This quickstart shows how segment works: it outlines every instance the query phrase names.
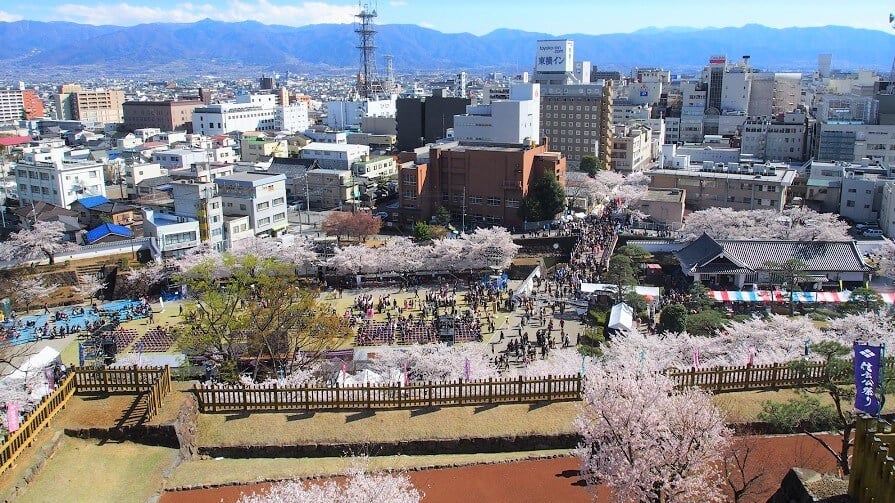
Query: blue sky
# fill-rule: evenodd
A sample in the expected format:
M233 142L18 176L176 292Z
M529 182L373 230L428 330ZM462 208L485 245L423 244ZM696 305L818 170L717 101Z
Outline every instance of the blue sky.
M498 28L510 28L554 34L587 33L591 34L629 32L648 27L721 27L757 23L773 27L839 25L884 30L895 34L888 22L888 13L895 8L895 3L878 0L676 0L637 0L630 2L615 0L508 0L381 0L376 3L380 23L410 23L432 28L445 32L469 32L480 35ZM358 4L357 0L326 0L312 1L290 0L156 0L151 2L130 0L42 0L36 1L0 0L0 21L33 20L60 20L94 24L131 25L150 22L191 22L205 18L229 21L255 20L263 23L296 26L309 24L350 22Z

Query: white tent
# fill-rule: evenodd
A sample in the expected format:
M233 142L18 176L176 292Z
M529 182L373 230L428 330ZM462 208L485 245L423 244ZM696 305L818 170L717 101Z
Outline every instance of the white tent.
M612 307L608 324L608 328L615 330L630 330L634 328L633 315L633 309L625 303L619 303Z
M47 346L29 358L5 379L27 380L32 374L43 373L45 368L49 367L60 361L59 357L61 353L51 347Z

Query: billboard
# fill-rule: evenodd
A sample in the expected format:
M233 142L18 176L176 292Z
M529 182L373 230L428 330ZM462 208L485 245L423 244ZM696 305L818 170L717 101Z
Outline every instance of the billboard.
M725 65L726 61L726 56L722 55L714 55L710 57L709 62L710 65Z
M574 66L573 48L574 44L572 40L541 40L537 42L537 52L535 68L537 72L573 72Z

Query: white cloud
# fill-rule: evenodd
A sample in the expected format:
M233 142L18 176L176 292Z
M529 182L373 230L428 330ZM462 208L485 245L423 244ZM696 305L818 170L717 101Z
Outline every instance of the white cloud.
M18 21L23 19L23 16L16 14L7 12L0 10L0 22L13 22Z
M418 23L419 26L424 28L431 29L435 29L435 25L431 23L423 21Z
M403 0L392 0L389 2L389 6L394 8L398 8L407 6L407 2Z
M95 25L132 25L159 22L188 23L208 18L215 20L231 22L252 20L267 24L295 26L323 23L353 23L356 7L330 4L316 1L308 1L292 5L277 5L268 0L230 0L223 6L217 6L207 3L183 3L171 8L150 7L125 3L109 4L97 4L90 7L77 4L63 4L55 9L57 19Z

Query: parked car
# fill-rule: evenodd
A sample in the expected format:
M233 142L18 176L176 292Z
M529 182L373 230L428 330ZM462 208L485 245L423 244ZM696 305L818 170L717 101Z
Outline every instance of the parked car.
M867 229L862 232L862 236L867 237L883 237L883 233L880 229L870 228L868 229Z

